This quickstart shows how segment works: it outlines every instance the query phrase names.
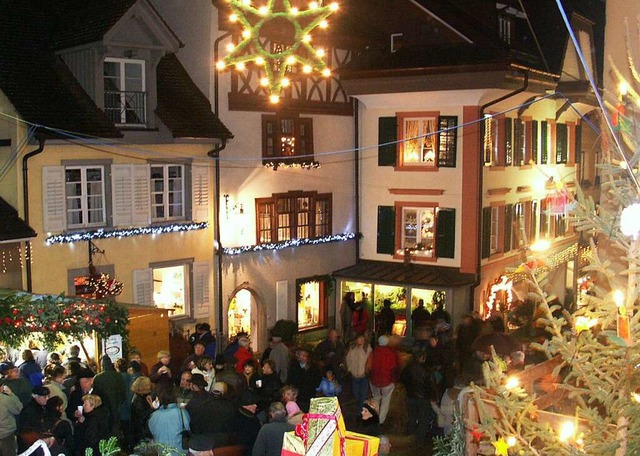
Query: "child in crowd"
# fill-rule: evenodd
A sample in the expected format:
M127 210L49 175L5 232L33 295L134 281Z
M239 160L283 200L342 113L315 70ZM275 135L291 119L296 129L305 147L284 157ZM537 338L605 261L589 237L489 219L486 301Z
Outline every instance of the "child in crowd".
M319 386L316 391L322 393L326 397L335 397L342 393L342 387L337 379L334 374L333 369L334 368L328 367L324 371L324 375Z
M287 422L294 424L300 424L303 413L297 403L298 390L292 386L286 385L281 389L282 402L285 406L287 413Z

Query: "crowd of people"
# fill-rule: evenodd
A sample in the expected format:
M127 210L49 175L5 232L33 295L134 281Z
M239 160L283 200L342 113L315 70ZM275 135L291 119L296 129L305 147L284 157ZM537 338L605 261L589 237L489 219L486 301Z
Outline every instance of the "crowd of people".
M451 318L442 307L429 314L421 302L412 315L415 339L411 350L402 350L392 333L395 317L389 303L385 302L377 319L379 323L373 332L363 322L369 318L364 305L354 303L345 342L336 329L329 329L327 337L312 349L290 347L279 337L271 337L268 348L259 358L251 351L248 334L240 333L217 355L215 339L208 324L198 324L190 341L191 353L179 362L166 350L158 350L156 362L148 368L135 349L114 362L105 354L99 370L81 358L78 346L67 347L62 354L50 353L44 359L32 350L22 350L20 364L7 360L0 363L0 456L12 456L23 451L39 439L45 440L55 454L84 455L88 447L99 455L99 441L115 436L126 453L142 453L141 446L160 445L172 454L206 455L221 447L238 444L248 456L280 455L283 434L301 422L314 396L335 397L354 406L346 407L356 431L382 438L381 454L388 454L387 419L396 383L401 382L406 390L407 432L415 435L418 442L427 442L433 434L449 428L456 395L465 382L477 375L477 368L490 352L489 345L499 345L514 366L522 362L518 355L518 344L505 334L498 318L486 323L471 315L465 316L452 339Z

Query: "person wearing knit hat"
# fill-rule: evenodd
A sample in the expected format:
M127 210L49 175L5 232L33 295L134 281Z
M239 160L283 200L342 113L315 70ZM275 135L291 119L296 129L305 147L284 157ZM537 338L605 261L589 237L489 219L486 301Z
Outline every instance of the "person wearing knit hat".
M380 425L384 424L389 408L391 397L394 390L397 379L397 372L399 368L399 360L396 352L392 348L388 346L389 338L383 335L378 338L378 345L372 352L367 361L367 366L370 373L369 381L371 390L373 397L380 405Z
M260 420L256 417L258 397L252 390L245 390L240 397L239 404L235 418L232 425L231 434L235 436L237 443L246 447L248 451L244 454L251 454L253 446L261 427Z
M215 396L223 396L226 394L227 390L227 384L223 382L216 382L212 385L211 389L211 393Z
M362 433L371 436L377 436L381 434L381 431L379 419L379 406L377 401L372 398L368 398L364 403L361 411L362 425Z

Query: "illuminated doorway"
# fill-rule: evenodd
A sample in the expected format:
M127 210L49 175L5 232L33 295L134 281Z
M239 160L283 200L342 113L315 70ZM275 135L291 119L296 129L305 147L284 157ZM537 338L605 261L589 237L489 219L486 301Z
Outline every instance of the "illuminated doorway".
M249 334L252 349L257 352L265 348L266 340L266 317L262 303L256 298L256 293L245 283L232 293L227 312L227 327L229 339L231 339L239 333L244 332Z

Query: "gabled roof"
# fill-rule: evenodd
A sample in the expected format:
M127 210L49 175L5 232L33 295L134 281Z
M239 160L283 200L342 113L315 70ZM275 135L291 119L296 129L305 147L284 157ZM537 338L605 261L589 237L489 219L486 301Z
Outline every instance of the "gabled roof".
M95 104L76 80L64 63L50 50L46 23L46 8L38 9L40 1L12 0L4 3L0 7L0 90L7 96L22 118L31 123L82 134L103 137L117 137L121 135L100 109Z
M234 136L212 111L210 103L189 76L175 54L168 54L160 60L157 69L158 106L155 113L172 132L175 137L223 138L228 139Z
M0 89L9 99L23 120L42 126L51 136L65 138L78 134L106 138L122 137L121 133L85 91L56 52L64 47L97 42L139 1L152 8L146 0L58 0L54 2L47 0L6 0L0 4ZM172 132L174 137L205 138L228 138L232 135L213 112L206 96L197 88L175 56L163 58L157 74L158 98L157 115ZM174 43L180 43L176 36Z
M407 265L403 263L363 260L359 260L356 265L341 269L333 272L334 277L345 279L350 279L361 282L374 282L392 285L417 285L441 287L459 287L473 284L475 280L475 274L461 273L458 268L434 266L412 263Z
M9 242L28 239L36 237L37 233L18 216L18 212L10 204L0 197L0 243Z

